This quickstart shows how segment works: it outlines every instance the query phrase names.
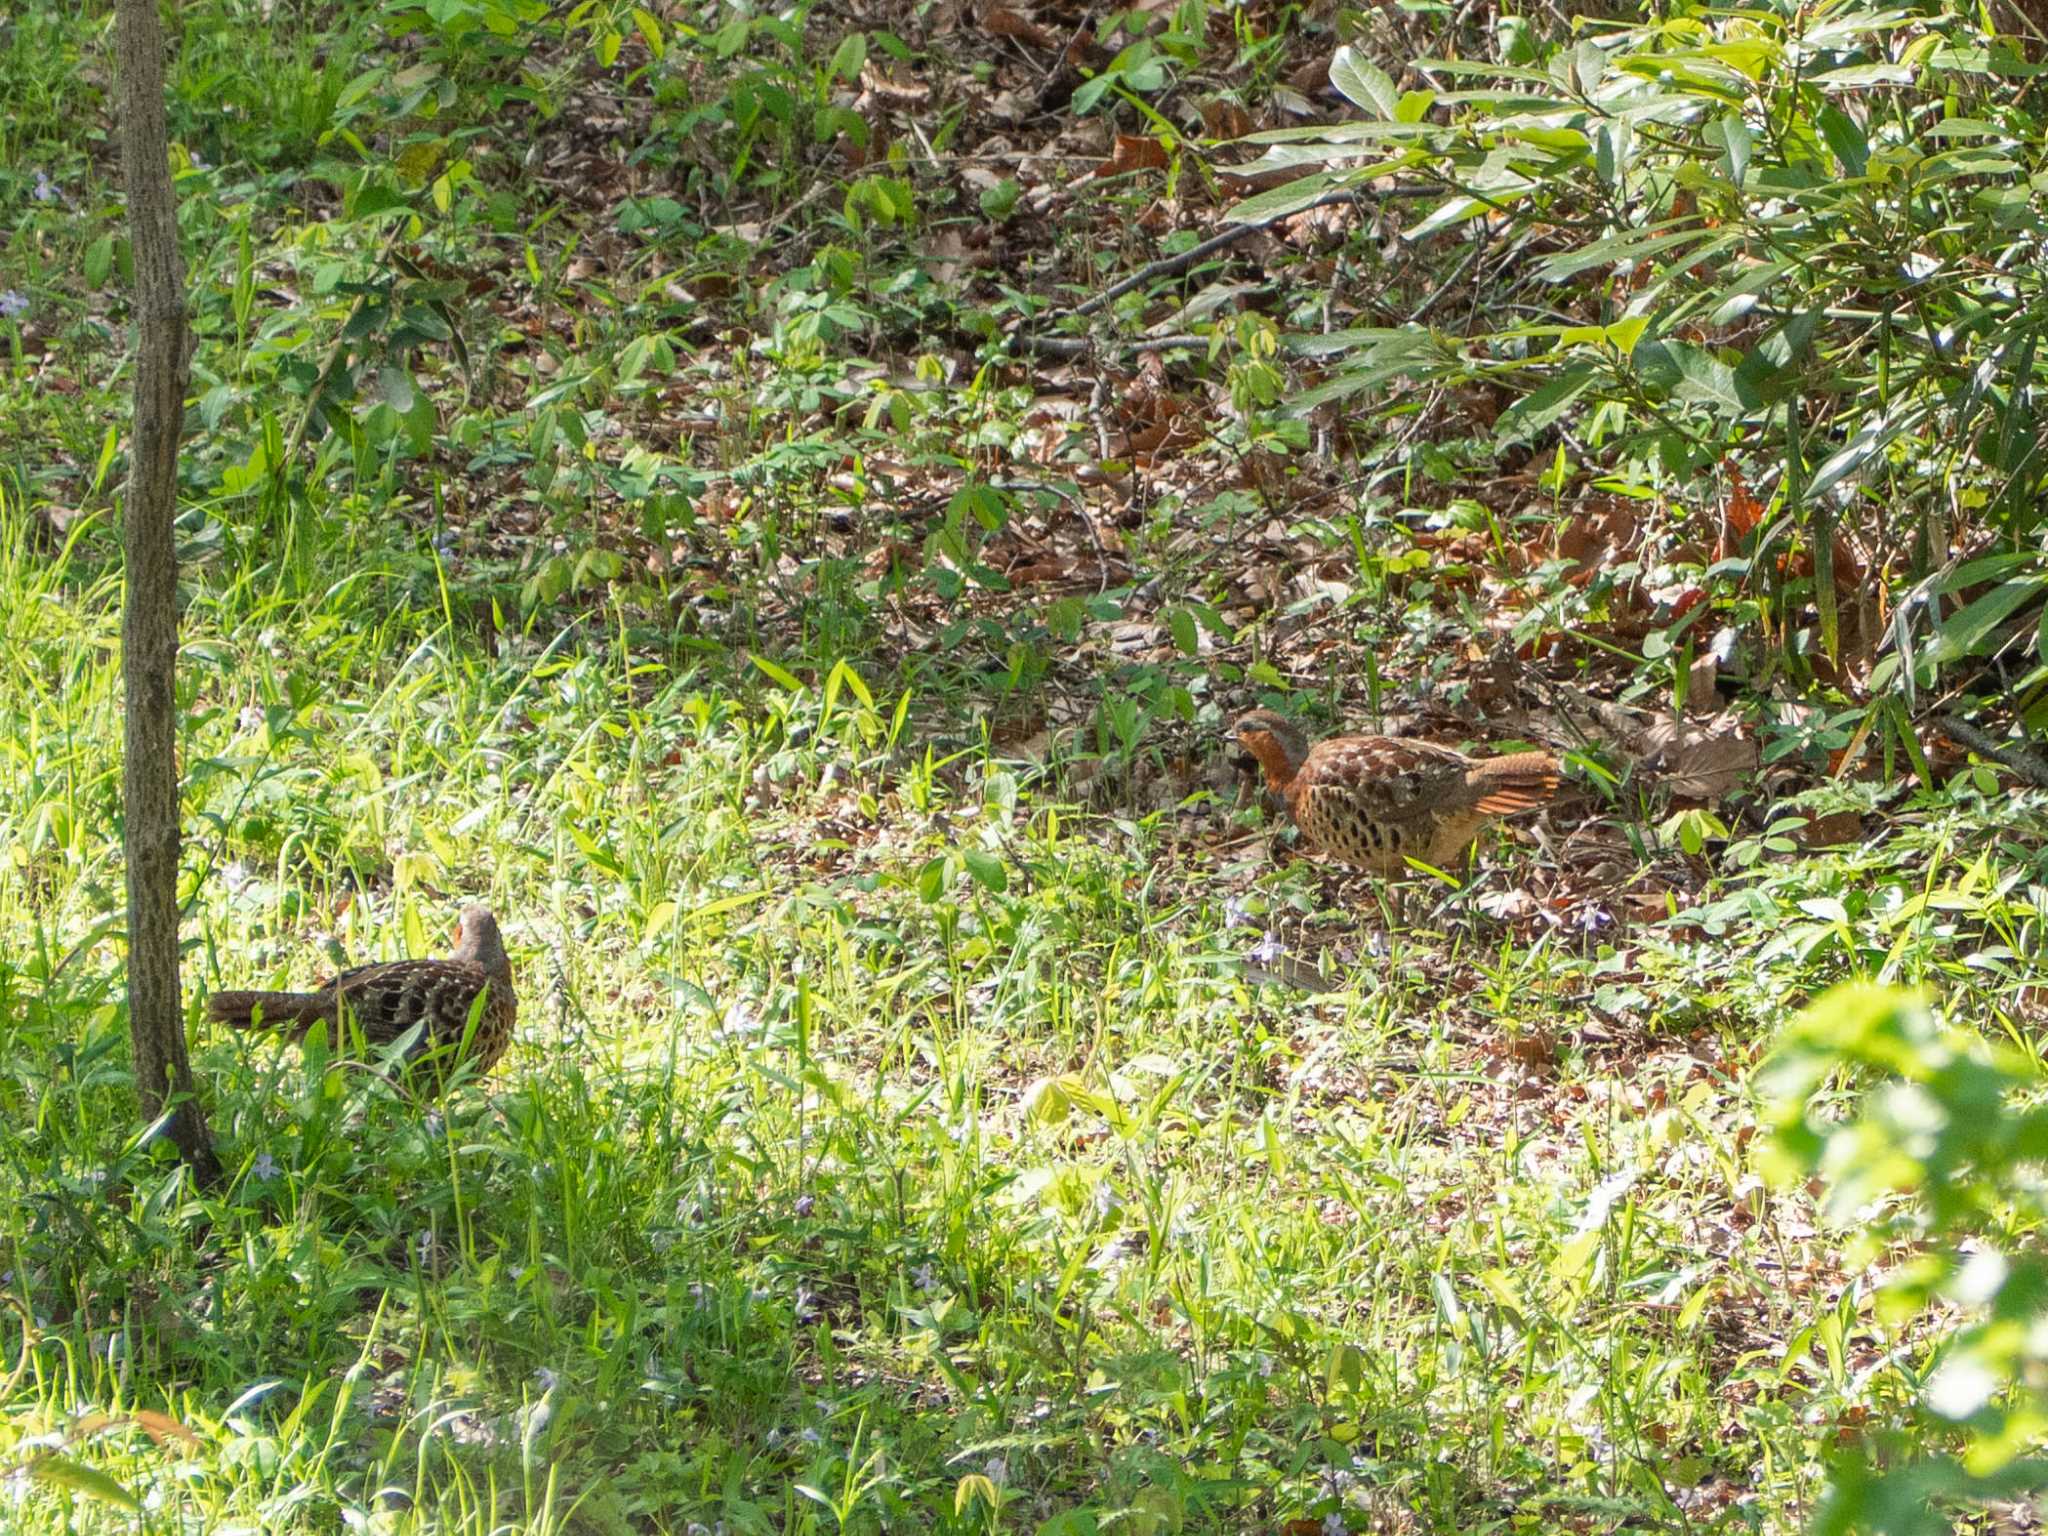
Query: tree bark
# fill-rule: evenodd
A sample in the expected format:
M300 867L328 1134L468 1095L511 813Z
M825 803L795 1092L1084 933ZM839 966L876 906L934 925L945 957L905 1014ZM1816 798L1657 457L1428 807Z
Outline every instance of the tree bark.
M203 1112L194 1094L181 1003L179 925L180 806L174 680L177 640L175 516L178 452L188 378L187 325L174 192L169 170L163 67L164 42L156 0L116 0L122 156L133 257L137 344L131 462L124 512L125 589L123 610L124 750L124 848L126 860L129 1012L136 1082L143 1116L153 1122L171 1106L165 1130L200 1183L214 1183L220 1175Z

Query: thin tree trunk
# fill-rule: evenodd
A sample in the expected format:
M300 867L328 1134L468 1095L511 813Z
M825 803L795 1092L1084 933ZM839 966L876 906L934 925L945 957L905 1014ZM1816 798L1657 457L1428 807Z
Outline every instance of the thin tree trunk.
M178 449L189 370L182 262L168 158L163 69L164 43L156 0L117 0L117 32L122 154L133 253L137 347L131 465L124 512L123 670L125 698L124 799L130 1027L138 1092L144 1117L155 1121L176 1100L165 1130L201 1183L214 1183L220 1174L201 1107L194 1096L180 996L178 879L181 837L174 678L177 643L175 513Z

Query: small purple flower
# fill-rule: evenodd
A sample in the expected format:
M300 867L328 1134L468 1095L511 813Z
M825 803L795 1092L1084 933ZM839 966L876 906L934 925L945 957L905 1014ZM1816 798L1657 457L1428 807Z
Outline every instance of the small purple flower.
M1285 950L1276 933L1267 929L1261 941L1251 952L1251 957L1258 965L1271 967L1285 954Z
M258 1154L252 1165L251 1176L259 1182L267 1182L276 1178L279 1173L279 1168L272 1154L266 1151Z
M556 1372L548 1367L543 1366L536 1369L533 1375L533 1380L543 1394L549 1392L556 1387L559 1378Z
M810 1322L815 1320L818 1312L815 1297L808 1287L799 1285L795 1295L794 1308L795 1319L799 1322Z
M34 173L33 199L39 203L48 203L57 199L59 192L46 170L39 168Z
M822 1433L814 1427L808 1427L801 1431L798 1438L806 1444L814 1446L822 1444L823 1440Z
M0 291L0 319L12 320L27 312L30 303L25 295L15 290Z
M800 1219L811 1216L815 1206L815 1202L812 1196L805 1194L797 1198L793 1205L793 1214Z
M442 1136L445 1131L445 1119L439 1110L428 1111L423 1121L423 1127L429 1136L437 1138Z
M984 1467L984 1475L994 1484L1000 1487L1006 1482L1008 1474L1007 1459L999 1455L989 1458Z
M436 552L445 558L452 555L455 551L457 542L455 532L444 528L433 537L432 546Z
M933 1264L928 1261L915 1268L911 1277L918 1290L926 1293L935 1289L938 1282Z
M1322 1524L1323 1536L1348 1536L1348 1525L1341 1514L1333 1511L1326 1516Z
M1226 928L1233 929L1243 926L1250 921L1244 901L1240 897L1232 896L1226 900L1223 912Z

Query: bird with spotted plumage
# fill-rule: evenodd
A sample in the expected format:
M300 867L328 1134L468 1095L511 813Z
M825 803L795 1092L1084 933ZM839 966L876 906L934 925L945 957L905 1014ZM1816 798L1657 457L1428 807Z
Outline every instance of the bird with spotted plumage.
M307 992L249 990L217 991L208 1002L209 1018L234 1028L278 1031L300 1040L317 1025L325 1028L335 1049L342 1050L354 1031L371 1046L393 1044L419 1025L419 1034L407 1051L406 1065L425 1064L433 1074L444 1078L460 1056L474 1062L478 1073L488 1072L510 1044L518 1008L510 964L494 914L484 906L469 906L459 916L454 950L446 958L402 960L352 967Z
M1477 759L1431 742L1352 734L1311 743L1296 725L1273 710L1259 708L1237 719L1232 734L1260 764L1270 787L1282 797L1307 849L1370 874L1389 876L1405 873L1411 860L1442 869L1461 857L1483 829L1498 819L1537 808L1555 795L1561 781L1557 760L1540 751Z

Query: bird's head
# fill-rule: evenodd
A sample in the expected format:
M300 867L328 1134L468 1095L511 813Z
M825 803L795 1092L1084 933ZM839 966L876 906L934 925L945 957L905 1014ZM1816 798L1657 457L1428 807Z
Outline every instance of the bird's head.
M458 918L454 957L490 970L506 968L509 963L494 914L487 906L471 905L463 909Z
M1232 736L1260 763L1273 790L1284 792L1301 768L1309 749L1306 737L1292 722L1271 709L1257 709L1240 717L1231 728Z

